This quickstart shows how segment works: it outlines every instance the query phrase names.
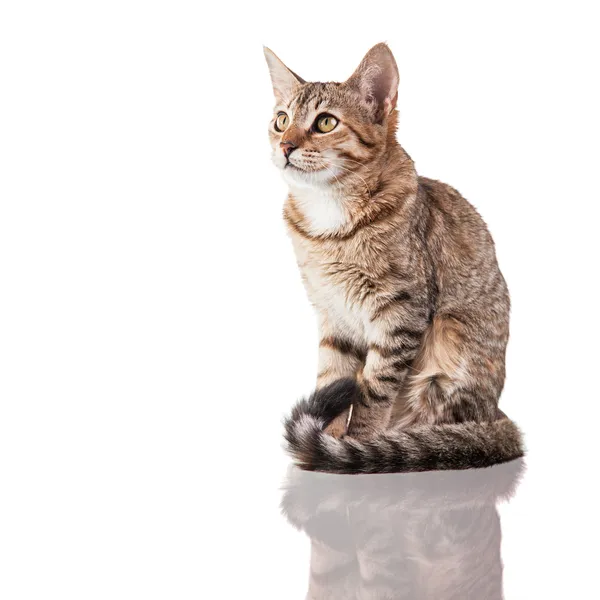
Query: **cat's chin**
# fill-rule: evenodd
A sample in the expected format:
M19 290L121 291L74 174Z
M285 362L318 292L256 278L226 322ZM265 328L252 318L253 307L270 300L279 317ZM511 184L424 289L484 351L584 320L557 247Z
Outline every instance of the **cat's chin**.
M331 169L325 169L306 171L290 163L282 169L282 176L288 185L298 187L319 187L317 188L329 187L334 176Z

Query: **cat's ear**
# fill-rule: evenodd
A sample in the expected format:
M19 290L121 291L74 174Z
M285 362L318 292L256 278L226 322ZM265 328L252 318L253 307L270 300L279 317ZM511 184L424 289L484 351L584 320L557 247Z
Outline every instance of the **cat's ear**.
M395 108L398 96L399 74L396 62L390 48L384 43L379 43L369 50L358 67L346 83L359 90L368 103L374 106L376 120L382 120Z
M274 92L276 99L281 102L286 102L292 95L296 87L306 82L288 68L268 47L263 47L264 53L269 68Z

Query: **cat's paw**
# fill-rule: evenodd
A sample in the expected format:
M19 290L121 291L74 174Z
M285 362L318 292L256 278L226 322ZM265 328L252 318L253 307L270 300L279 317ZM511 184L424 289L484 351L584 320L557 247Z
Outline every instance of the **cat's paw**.
M331 421L324 430L325 433L339 439L343 438L346 434L348 430L348 426L349 409L346 409Z
M351 423L347 430L346 435L348 437L362 442L370 440L377 436L381 431L379 428L362 424Z

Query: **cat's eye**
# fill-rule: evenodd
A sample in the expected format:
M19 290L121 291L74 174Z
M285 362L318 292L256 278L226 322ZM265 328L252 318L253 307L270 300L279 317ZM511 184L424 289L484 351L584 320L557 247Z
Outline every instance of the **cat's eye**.
M279 132L283 132L288 127L289 123L289 119L288 115L282 112L280 112L277 117L275 123L275 129Z
M317 117L315 124L316 130L322 133L327 133L333 130L337 126L338 122L336 118L331 115L324 114Z

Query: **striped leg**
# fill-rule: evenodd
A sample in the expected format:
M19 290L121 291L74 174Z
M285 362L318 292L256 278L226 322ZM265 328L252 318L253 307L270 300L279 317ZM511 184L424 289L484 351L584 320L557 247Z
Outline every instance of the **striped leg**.
M340 379L351 378L355 378L358 372L363 365L366 353L348 340L338 335L330 335L326 334L321 336L319 351L319 356L317 382L317 390Z
M388 426L393 405L411 369L411 363L417 354L427 325L422 313L410 314L404 306L403 312L394 318L394 326L389 326L389 321L382 323L374 323L370 335L369 346L364 369L358 376L358 383L361 393L361 400L354 408L348 434L358 439L367 439Z
M337 381L344 380L355 380L358 372L363 367L366 354L365 350L360 348L349 340L322 326L319 350L319 359L316 395L316 401L319 402L319 392L327 393L326 388ZM330 422L326 430L330 434L336 437L340 437L346 433L350 409L346 409Z

